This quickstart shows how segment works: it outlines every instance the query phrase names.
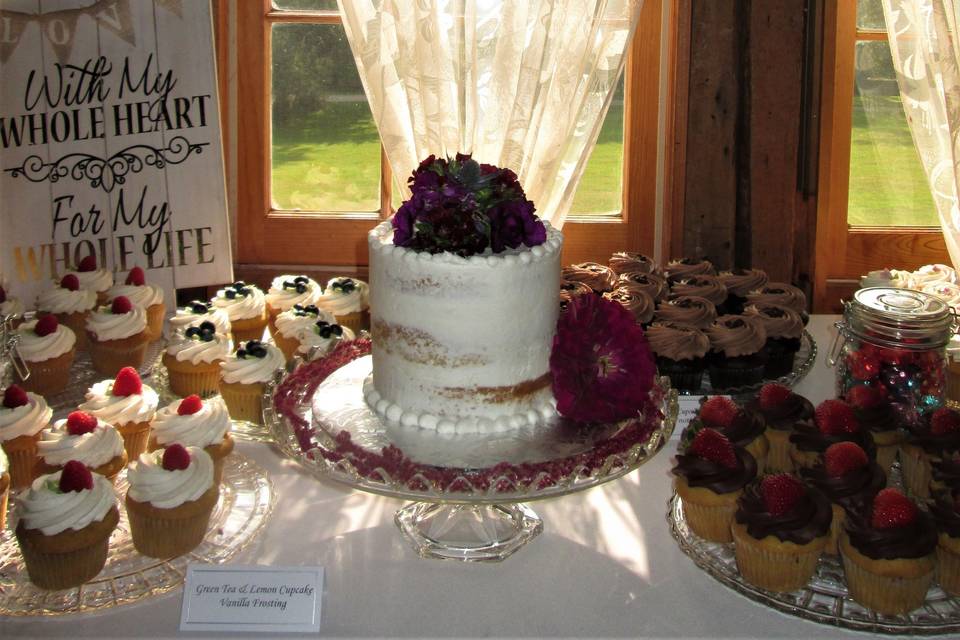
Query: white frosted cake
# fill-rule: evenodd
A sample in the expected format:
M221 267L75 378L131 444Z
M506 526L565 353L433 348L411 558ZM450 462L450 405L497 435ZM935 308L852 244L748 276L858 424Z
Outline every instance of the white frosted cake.
M464 258L450 253L432 254L394 246L392 225L388 220L370 232L370 295L373 373L363 386L367 403L386 421L449 433L467 433L505 431L543 422L556 414L549 370L549 359L557 322L562 234L546 224L547 238L545 244Z

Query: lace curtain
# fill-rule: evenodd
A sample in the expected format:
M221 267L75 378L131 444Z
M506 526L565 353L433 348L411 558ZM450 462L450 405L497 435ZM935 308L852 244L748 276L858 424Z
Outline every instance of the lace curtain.
M960 208L958 204L960 164L960 44L957 40L960 0L882 0L890 46L904 108L913 138L928 179L951 260L955 266L960 266Z
M642 6L642 0L338 0L344 25L391 168L406 192L406 179L427 155L452 156L458 152L471 153L479 161L512 168L542 217L561 227L588 159L596 140L624 62L624 55Z

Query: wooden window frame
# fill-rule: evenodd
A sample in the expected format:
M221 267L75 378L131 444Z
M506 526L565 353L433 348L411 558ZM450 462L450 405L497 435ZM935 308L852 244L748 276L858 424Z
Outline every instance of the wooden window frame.
M271 131L269 109L270 27L277 22L340 23L339 15L330 14L273 10L270 0L247 0L236 4L237 113L236 152L238 193L237 204L237 264L241 269L246 265L301 265L363 267L368 263L366 232L391 213L389 191L391 177L387 160L381 152L381 211L365 213L334 213L276 210L270 201ZM633 40L625 71L623 206L621 215L585 217L570 216L563 228L565 235L564 262L605 261L612 252L626 250L655 254L657 209L664 205L658 201L658 166L669 166L670 145L665 149L666 159L659 154L660 91L649 91L648 87L661 87L660 72L669 65L661 65L661 11L678 0L646 0L638 29L645 35ZM669 141L673 123L668 119L664 138Z
M941 229L922 227L851 227L847 222L847 215L852 127L852 106L855 71L854 67L855 43L857 39L857 2L826 2L825 6L820 153L816 244L816 274L813 310L821 312L838 311L841 298L846 299L858 285L859 276L869 271L887 267L913 270L924 264L939 263L949 260ZM871 33L860 32L861 39L870 39ZM876 33L876 39L886 39L886 34Z

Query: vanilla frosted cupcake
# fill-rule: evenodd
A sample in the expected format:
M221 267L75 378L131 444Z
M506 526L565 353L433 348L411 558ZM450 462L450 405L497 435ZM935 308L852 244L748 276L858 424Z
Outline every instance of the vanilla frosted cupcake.
M338 277L330 280L327 284L323 295L317 300L316 305L335 315L337 323L354 331L358 332L369 326L369 288L366 282L346 277Z
M139 368L144 362L149 341L149 333L145 311L142 307L134 305L124 296L119 296L108 306L97 307L87 318L86 329L91 359L95 369L103 375L114 376L122 368L128 366Z
M164 293L161 287L145 283L145 272L139 267L134 267L129 273L124 284L118 284L111 287L106 294L109 302L120 296L126 297L133 305L142 307L146 312L149 340L153 341L159 338L162 334L163 323L166 309L164 299Z
M163 354L162 361L168 372L170 389L176 394L183 397L193 394L210 395L217 393L219 381L220 364L231 352L231 340L224 335L216 333L216 326L212 323L206 321L197 326L187 328L183 339L170 343Z
M234 342L262 339L264 330L268 322L268 315L264 293L254 285L248 285L240 280L218 291L212 302L214 307L225 311L230 321Z
M120 520L114 489L107 478L92 473L82 464L76 461L69 461L63 471L37 478L27 490L18 496L19 518L16 535L31 582L42 589L59 590L77 586L94 578L103 568L108 552L110 536Z
M78 278L74 275L67 275L58 283L53 281L50 288L40 293L37 298L36 305L38 313L45 312L55 314L59 323L70 328L75 333L78 350L87 350L86 323L87 317L97 304L97 295L95 291L81 289Z
M114 482L120 471L126 466L127 460L122 437L115 427L86 412L74 410L67 418L56 421L52 429L44 431L38 445L39 462L36 475L40 476L62 470L69 461L74 460L80 462L94 473L101 475Z
M174 315L169 318L165 334L166 340L173 340L179 330L181 334L191 327L198 327L204 322L211 322L215 328L215 332L229 337L231 333L231 326L227 312L223 309L214 307L212 302L207 301L195 300L177 309Z
M296 304L291 308L284 311L277 316L275 322L274 341L288 360L293 357L300 345L300 335L306 331L312 332L317 322L321 320L333 325L336 321L334 315L313 305L304 305Z
M25 390L47 395L56 394L64 389L69 381L70 371L76 352L76 336L71 329L58 323L56 316L47 314L34 321L21 325L17 331L19 339L18 349L30 372L29 378L21 380L18 370L14 369L14 376Z
M298 305L303 307L315 305L324 292L321 285L312 279L304 275L282 275L273 279L270 287L265 297L269 318L269 327L271 335L275 335L275 321L278 315Z
M48 426L52 417L52 410L42 396L25 391L14 383L5 390L0 411L0 444L9 460L12 485L15 490L29 486L33 479L37 458L37 444L40 439L42 430Z
M343 327L337 324L331 324L324 320L318 320L314 325L303 330L298 336L299 342L296 353L304 359L310 361L318 359L333 350L340 340L351 340L356 337L349 327Z
M135 460L146 448L150 427L157 410L159 399L157 392L149 386L143 385L137 371L127 366L119 372L115 380L104 380L94 384L86 393L86 401L79 406L80 410L92 413L98 418L116 427L122 436L128 460Z
M0 285L0 318L10 315L23 316L25 309L21 300L7 295L6 288Z
M234 441L230 433L232 425L227 407L222 398L216 397L204 400L195 394L181 400L177 400L159 410L155 419L149 445L151 451L174 444L203 449L213 459L214 469L214 481L218 486L221 482L224 460L233 451Z
M286 360L283 354L277 347L254 340L238 345L236 352L228 357L221 365L220 392L228 407L231 418L256 423L262 423L262 398L266 383L272 379L276 371L285 367Z
M114 283L113 275L110 270L98 267L96 259L94 255L89 255L82 259L76 269L72 271L67 271L65 275L74 275L78 280L80 289L92 291L97 294L97 300L98 304L103 304L107 301L106 292Z
M185 554L200 544L205 536L211 513L219 498L219 490L213 479L213 461L203 449L174 444L165 449L144 454L132 465L127 475L130 486L125 500L134 546L141 554L157 558L169 558Z

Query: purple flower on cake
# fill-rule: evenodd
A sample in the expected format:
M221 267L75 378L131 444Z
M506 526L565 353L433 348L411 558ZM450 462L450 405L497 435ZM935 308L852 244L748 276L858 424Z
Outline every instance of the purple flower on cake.
M408 180L412 194L397 211L392 220L395 245L432 253L449 252L465 257L484 252L488 247L495 253L525 245L531 247L546 242L546 228L536 215L533 203L527 200L514 172L491 165L478 163L468 155L458 153L454 159L437 159L433 154L423 161Z
M649 401L649 392L653 384L655 368L652 355L643 332L631 313L615 302L591 294L573 298L559 319L550 359L550 367L558 410L561 415L582 422L612 422L637 416Z

